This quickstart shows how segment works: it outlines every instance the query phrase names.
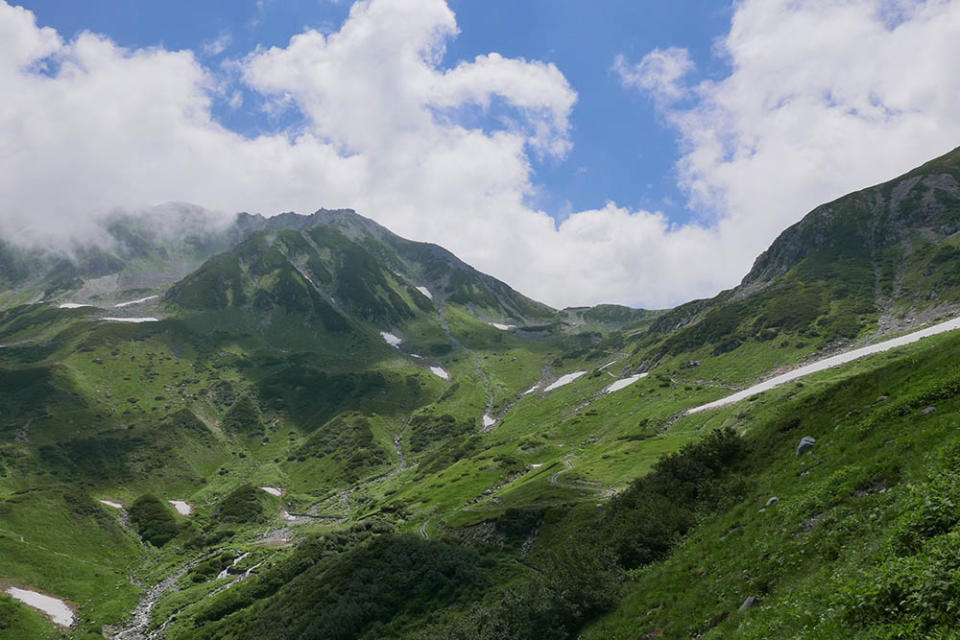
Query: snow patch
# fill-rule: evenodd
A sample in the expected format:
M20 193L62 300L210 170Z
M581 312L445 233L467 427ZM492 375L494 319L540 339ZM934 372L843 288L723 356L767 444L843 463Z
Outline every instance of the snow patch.
M450 378L449 374L443 368L436 366L431 366L430 371L435 375L445 380L449 380Z
M128 318L112 317L105 317L101 319L105 321L128 323L137 323L158 322L160 319L153 317L132 317Z
M620 379L614 382L607 387L604 392L608 394L626 388L649 374L646 372Z
M496 419L489 415L490 414L485 413L482 418L483 428L487 428L491 427L496 424Z
M531 469L535 469L539 468L543 466L543 463L535 463L529 466L531 466Z
M516 325L508 324L504 324L493 322L489 322L488 324L500 330L506 331L516 329Z
M579 371L563 375L554 382L545 388L544 391L548 392L571 383L575 381L587 373L587 371Z
M122 504L113 501L100 499L98 502L114 509L122 509L124 508Z
M146 297L130 301L119 303L114 305L115 308L122 308L135 305L141 304L160 297L157 295L152 295Z
M385 341L391 346L397 348L399 347L403 340L399 337L389 332L381 331L380 334Z
M87 304L73 303L61 303L58 308L63 309L73 309L82 308L93 307L94 305Z
M427 287L423 286L419 286L415 288L425 296L429 299L433 300L433 297L431 293Z
M772 389L799 378L845 364L870 355L884 352L896 347L908 345L927 337L955 330L960 328L960 317L896 338L839 354L795 369L786 373L772 378L724 398L687 410L688 415L736 403L758 393Z
M261 486L260 489L269 494L277 497L281 497L284 493L283 489L277 487L267 486Z
M179 500L169 500L169 502L181 516L190 516L193 512L193 508L190 504L185 501Z
M74 621L74 613L66 603L62 600L33 591L13 587L9 587L5 590L8 595L21 602L44 613L56 624L63 627L71 627Z
M538 382L533 386L529 389L521 394L522 396L526 396L531 394L538 390L540 388L541 384Z

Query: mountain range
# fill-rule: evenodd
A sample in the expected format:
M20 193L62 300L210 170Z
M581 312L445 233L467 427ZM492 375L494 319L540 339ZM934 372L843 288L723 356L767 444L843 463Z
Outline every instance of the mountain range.
M192 205L170 205L146 215L116 214L104 220L99 238L63 251L20 247L12 237L0 242L0 638L411 638L886 638L949 637L960 601L955 544L960 528L959 438L953 426L960 407L960 336L948 332L814 374L711 411L689 412L792 368L960 315L960 153L958 149L893 180L822 205L780 235L736 288L665 311L611 305L555 310L476 270L436 245L407 240L349 209L220 219Z

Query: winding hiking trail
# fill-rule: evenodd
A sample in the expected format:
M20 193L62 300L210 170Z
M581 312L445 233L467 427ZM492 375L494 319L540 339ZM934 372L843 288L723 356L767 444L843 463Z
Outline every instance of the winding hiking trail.
M798 367L780 375L775 376L741 391L715 401L686 410L682 415L690 415L734 404L759 393L770 390L811 374L830 369L872 355L885 352L891 349L911 344L928 337L960 329L960 317L958 317L902 336L835 355Z
M613 489L605 488L598 482L580 479L574 480L568 483L563 482L559 479L561 475L573 470L574 466L571 453L562 459L565 468L558 471L550 476L549 482L555 486L570 490L591 492L601 494L605 497L610 497L616 492Z

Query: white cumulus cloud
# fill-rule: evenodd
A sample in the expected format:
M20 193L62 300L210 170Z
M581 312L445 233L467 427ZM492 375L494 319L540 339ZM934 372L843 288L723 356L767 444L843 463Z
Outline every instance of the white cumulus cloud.
M31 12L0 2L0 233L26 241L61 241L88 232L97 216L118 206L136 208L176 200L224 212L310 212L320 207L352 207L405 236L444 245L480 269L501 278L527 294L556 305L616 302L663 306L734 284L777 231L820 201L892 175L949 148L959 138L958 3L875 0L822 1L746 0L737 6L730 32L720 47L732 66L728 78L684 85L696 69L683 49L658 49L636 64L620 57L614 67L627 87L652 93L682 141L679 175L702 217L679 227L657 212L631 211L613 202L571 214L561 223L527 204L538 188L531 166L533 156L563 159L571 144L571 116L578 96L555 64L489 54L443 66L444 46L459 33L454 14L443 0L366 0L353 3L345 24L333 32L303 31L281 47L256 49L226 65L205 66L192 51L121 48L104 36L85 32L70 41L37 24ZM265 118L289 109L303 116L276 134L242 135L217 122L214 105L249 105L265 100ZM495 125L471 125L475 111L496 114Z
M683 152L677 166L681 182L702 222L716 231L700 255L716 272L715 285L732 285L779 232L816 206L849 192L892 178L960 144L960 2L945 0L745 0L737 5L729 34L717 46L732 70L725 78L684 85L680 81L694 69L682 49L654 50L635 65L621 59L614 64L625 87L649 92L680 137ZM676 103L683 96L693 101Z

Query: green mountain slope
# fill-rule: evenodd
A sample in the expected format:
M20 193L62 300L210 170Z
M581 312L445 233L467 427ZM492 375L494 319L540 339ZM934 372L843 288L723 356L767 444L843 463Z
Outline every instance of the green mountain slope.
M391 638L574 638L949 637L956 598L952 549L960 516L954 472L958 337L947 334L820 373L729 407L691 415L684 411L744 388L771 371L955 313L958 151L897 179L818 208L774 242L737 289L657 313L609 305L555 311L474 270L438 246L411 242L348 210L263 217L244 214L212 231L202 224L163 236L132 220L114 221L109 245L62 257L0 244L0 380L0 592L10 586L38 590L73 604L78 618L71 631L60 630L35 611L0 594L0 638ZM796 447L804 435L817 441L800 457Z

